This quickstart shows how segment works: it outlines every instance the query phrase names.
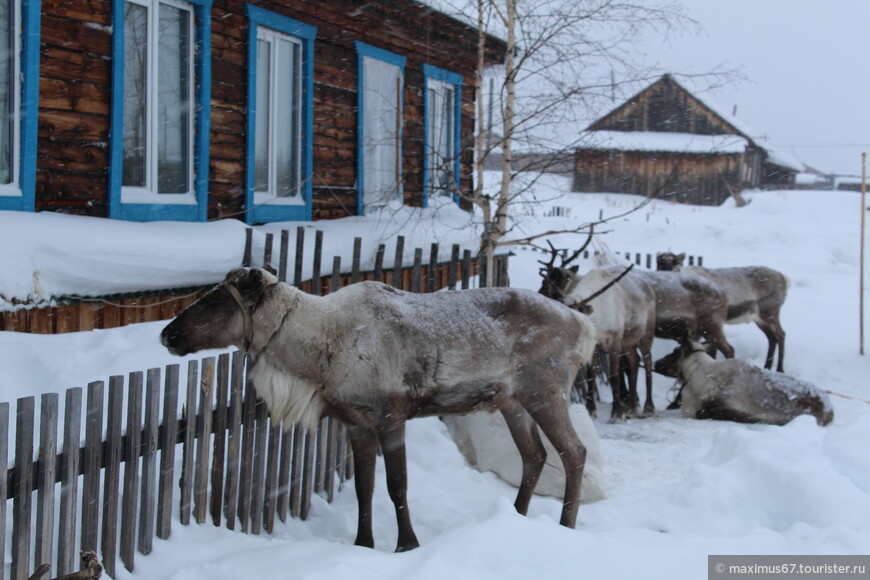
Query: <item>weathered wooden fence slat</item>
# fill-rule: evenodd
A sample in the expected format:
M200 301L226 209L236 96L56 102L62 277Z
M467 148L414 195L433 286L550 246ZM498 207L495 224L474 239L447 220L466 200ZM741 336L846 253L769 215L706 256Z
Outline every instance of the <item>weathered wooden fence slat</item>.
M127 414L125 445L124 453L127 459L125 466L121 514L121 533L119 551L121 560L128 571L132 571L134 566L137 522L137 501L139 486L139 463L138 459L140 444L142 417L142 399L143 375L140 371L129 374L128 381Z
M159 412L161 377L160 369L155 368L147 370L146 377L144 416L144 429L142 441L142 457L139 528L138 533L138 549L144 556L152 551L155 526L157 478L157 458L159 423Z
M38 456L37 514L36 539L36 548L34 560L35 565L50 563L53 550L54 513L55 509L55 479L58 418L58 405L59 395L55 393L46 393L41 396L40 413L40 440Z
M261 399L257 399L255 406L255 422L253 468L252 473L251 522L250 532L255 535L259 535L263 527L264 501L265 485L264 471L266 455L268 420L265 402Z
M173 364L166 366L164 394L164 408L160 439L161 454L158 495L156 534L158 538L169 539L171 531L171 519L174 484L174 475L178 421L179 364Z
M4 569L6 564L6 524L7 507L6 497L8 497L7 481L8 471L8 454L9 442L8 438L9 420L9 403L0 403L0 499L0 522L4 522L1 530L0 528L0 570Z
M237 501L239 489L241 438L242 404L243 388L244 383L243 376L246 356L237 350L232 356L232 379L230 385L230 399L228 413L228 430L226 480L224 499L224 505L227 529L235 529L237 509Z
M61 479L61 490L58 532L57 574L64 575L73 571L75 548L75 532L77 520L79 460L80 435L81 429L82 391L81 386L66 390L63 451L60 469ZM5 482L5 476L1 479Z
M80 387L66 390L62 418L57 394L41 395L38 418L35 397L19 398L15 413L13 466L8 470L10 403L0 403L0 496L12 500L11 537L6 527L0 530L0 571L9 550L11 579L28 579L36 567L56 562L57 575L73 574L79 567L79 550L98 550L106 576L115 578L118 562L132 572L136 553L150 554L154 537L170 538L176 484L180 524L203 523L210 515L212 524L255 534L274 531L276 518L308 518L315 492L331 502L353 471L353 457L346 427L334 418L323 418L315 430L297 424L272 424L265 403L257 395L248 377L251 361L244 352L235 351L188 362L186 383L180 379L180 364L109 377L107 389L103 380L89 383L86 392ZM314 294L331 293L352 282L375 278L405 291L434 291L444 287L469 287L473 272L471 252L452 245L450 263L438 264L439 244L431 244L426 264L422 248L413 249L413 266L406 265L404 237L396 238L392 263L385 272L386 243L378 245L373 271L361 272L361 238L355 238L350 274L342 273L342 259L334 256L330 271L324 270L323 232L315 231L311 280L303 280L305 228L299 227L293 249L288 230L267 237L262 262L270 265L277 254L280 280L286 280L294 251L293 284ZM251 265L253 235L249 232L244 264ZM4 521L7 503L0 504L0 522ZM495 267L499 273L505 266L497 261Z
M112 376L109 380L108 407L102 506L102 530L101 541L102 559L106 574L115 578L116 569L118 521L120 469L122 456L123 408L124 381L123 376ZM71 569L61 573L70 573ZM68 564L72 567L72 561Z
M211 446L210 436L212 432L213 404L215 385L215 360L213 356L202 360L199 390L199 405L196 417L197 426L196 431L196 449L193 484L194 518L197 523L202 525L206 520L208 509L209 453Z
M30 576L31 519L32 487L32 470L34 423L34 396L18 398L16 412L16 432L13 492L13 522L11 576L13 580L24 580Z
M211 494L210 511L214 526L221 526L221 517L224 498L223 490L228 418L227 411L229 400L230 378L230 356L228 352L218 356L217 377L216 407L214 415L214 438L213 457L211 471Z
M194 445L196 434L196 419L197 413L196 408L199 383L198 376L198 361L189 361L188 366L184 412L184 426L182 442L182 465L179 485L180 489L179 518L182 525L188 525L190 521L192 498L193 493L192 488L194 460Z
M81 532L81 549L93 551L98 549L97 535L99 522L99 512L100 502L99 493L102 459L103 424L104 410L104 381L96 381L88 384L85 433L85 442L83 490ZM135 494L130 498L136 498Z

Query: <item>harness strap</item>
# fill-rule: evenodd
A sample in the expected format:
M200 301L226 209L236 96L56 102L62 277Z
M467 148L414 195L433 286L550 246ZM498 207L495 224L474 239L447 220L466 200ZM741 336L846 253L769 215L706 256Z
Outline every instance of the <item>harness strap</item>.
M244 352L247 353L253 339L253 323L250 308L255 303L249 303L245 301L237 287L232 284L227 284L225 287L238 305L243 315L244 335Z

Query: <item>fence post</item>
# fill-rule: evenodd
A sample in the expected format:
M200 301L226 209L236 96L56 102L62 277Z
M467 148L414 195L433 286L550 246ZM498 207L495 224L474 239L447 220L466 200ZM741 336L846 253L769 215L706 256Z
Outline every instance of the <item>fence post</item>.
M157 470L156 459L157 455L161 372L159 368L147 370L146 377L146 392L144 412L145 416L143 441L142 442L141 499L139 525L138 550L144 555L149 554L152 550L155 525Z
M397 238L395 252L393 270L393 275L392 286L395 288L401 288L402 284L402 267L404 248L404 236L398 236Z
M173 364L166 367L165 379L163 423L161 435L161 454L157 514L157 538L168 539L171 532L171 512L174 484L173 478L175 459L175 451L177 439L179 379L180 368L178 364Z
M104 381L95 381L88 385L86 433L85 440L82 517L81 536L81 550L94 551L98 550L97 537L99 521L99 489L102 458L102 441L104 394ZM134 501L134 494L129 501Z
M8 449L9 403L0 403L0 522L4 522L0 529L0 570L5 569L6 561L5 555L6 551L6 521L8 490L7 484L8 468Z
M13 522L11 580L26 580L30 575L32 481L34 422L34 396L18 398L16 414L15 476L13 483Z
M142 410L142 393L143 375L140 371L129 374L128 383L128 393L125 455L126 461L123 488L120 553L121 559L127 571L132 571L134 567L136 531L136 498L138 494L138 464Z
M38 487L35 565L50 564L52 555L54 523L55 500L55 479L58 415L58 394L54 393L41 394L40 417L40 439L38 459Z
M437 243L431 243L430 252L426 291L431 293L435 291L436 281L438 266L437 264L439 248Z
M65 400L65 410L63 452L61 466L61 491L59 521L58 541L57 574L62 575L72 572L75 552L75 534L78 497L79 453L81 431L82 388L77 387L67 390ZM0 432L4 432L1 426Z
M120 469L122 450L123 394L124 380L122 376L112 376L109 380L109 387L104 484L101 543L103 564L105 572L111 577L115 577L117 550L118 514Z

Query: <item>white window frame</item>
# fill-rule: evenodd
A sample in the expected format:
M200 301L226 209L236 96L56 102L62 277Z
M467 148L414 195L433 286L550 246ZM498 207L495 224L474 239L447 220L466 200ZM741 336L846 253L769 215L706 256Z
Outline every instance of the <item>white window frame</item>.
M267 41L270 47L269 74L270 81L268 105L271 129L269 133L268 185L267 191L254 189L254 205L271 204L305 206L303 179L303 122L304 46L302 40L288 34L261 25L257 27L257 41ZM299 58L299 77L296 82L296 120L297 133L294 138L296 150L296 165L294 169L297 176L296 191L287 196L278 196L277 191L277 173L278 169L277 150L277 132L274 122L280 101L277 94L277 77L279 68L283 63L278 63L276 47L279 40L288 41L295 45ZM258 78L262 72L258 70Z
M443 171L446 163L447 171L454 181L453 186L458 186L458 177L455 169L457 153L455 143L456 121L456 101L458 94L455 84L435 79L427 78L427 98L431 98L428 93L433 93L437 96L429 103L426 150L427 156L427 181L426 185L429 195L444 196L454 195L455 191L445 189L434 182ZM449 132L446 143L451 153L444 159L440 158L441 152L434 138L437 134L442 140L446 137L441 133L445 123L449 124ZM446 94L452 95L450 111L446 117L442 105Z
M11 162L11 182L0 184L0 196L9 197L21 197L23 194L20 183L21 137L21 124L22 80L21 61L22 11L21 0L13 0L12 5L12 22L13 54L13 63L12 77L15 85L12 89L13 105L11 140L12 157Z
M188 3L172 0L125 0L125 3L135 4L148 9L148 32L149 48L146 61L147 76L146 127L148 143L146 152L145 187L121 185L121 203L158 204L175 204L196 205L198 201L195 194L194 179L195 171L194 144L196 109L195 88L196 82L195 73L196 35L194 6ZM189 15L188 22L189 55L188 62L188 100L190 108L188 116L188 174L187 179L188 191L184 193L158 193L158 128L156 103L159 101L157 75L157 62L159 46L158 23L160 4L186 11Z

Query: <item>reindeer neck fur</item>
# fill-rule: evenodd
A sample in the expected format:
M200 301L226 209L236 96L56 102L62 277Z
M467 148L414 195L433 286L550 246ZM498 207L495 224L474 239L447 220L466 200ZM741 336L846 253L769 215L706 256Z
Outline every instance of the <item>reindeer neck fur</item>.
M706 352L698 350L688 354L683 360L680 366L681 376L683 382L689 382L693 376L706 373L704 368L709 362L713 360Z
M323 299L306 294L289 285L279 284L261 303L253 315L254 332L249 352L252 362L249 375L258 394L267 404L274 422L285 420L285 428L296 421L311 429L316 428L321 416L328 405L322 394L322 386L325 378L316 361L312 361L311 353L322 352L319 345L325 342L323 328L327 312L321 305Z

